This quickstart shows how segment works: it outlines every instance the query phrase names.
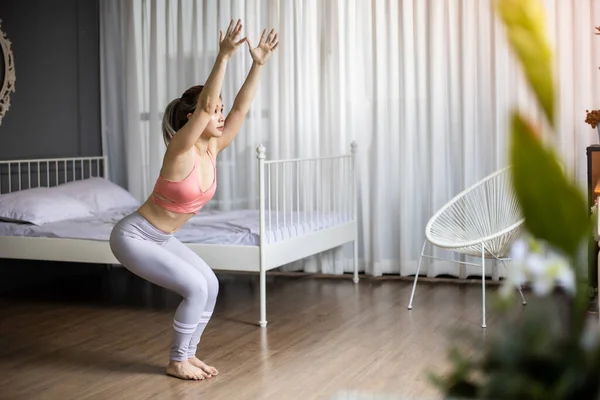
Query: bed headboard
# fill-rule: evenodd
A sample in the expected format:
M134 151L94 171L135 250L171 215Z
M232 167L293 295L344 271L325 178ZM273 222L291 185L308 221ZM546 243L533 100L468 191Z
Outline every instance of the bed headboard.
M55 158L43 159L29 159L0 161L0 194L12 192L38 187L52 187L64 183L72 181L86 179L92 177L108 177L108 162L105 156L92 157Z

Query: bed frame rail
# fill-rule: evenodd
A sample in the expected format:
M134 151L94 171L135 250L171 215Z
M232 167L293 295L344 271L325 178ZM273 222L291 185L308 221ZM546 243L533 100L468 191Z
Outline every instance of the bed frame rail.
M108 163L105 156L96 156L94 157L81 157L25 160L12 160L0 161L0 194L8 193L38 187L51 187L72 181L86 179L92 177L108 177Z
M355 155L357 146L355 142L351 142L351 153L337 156L276 160L267 160L265 147L261 145L256 148L259 165L259 189L260 233L265 239L267 245L281 239L280 235L293 230L293 236L306 235L322 229L356 221Z

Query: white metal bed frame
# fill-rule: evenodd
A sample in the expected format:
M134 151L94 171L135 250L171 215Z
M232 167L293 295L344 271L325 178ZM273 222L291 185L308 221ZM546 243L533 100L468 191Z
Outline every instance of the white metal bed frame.
M351 242L354 246L353 263L353 282L358 284L356 181L355 167L356 143L352 141L350 153L338 156L275 160L267 160L264 145L257 146L259 201L259 245L226 245L184 243L215 270L230 271L258 272L260 276L260 327L266 327L266 272L281 266ZM10 192L43 186L50 187L70 181L92 177L108 177L108 160L106 156L94 157L82 157L0 161L0 193ZM43 237L0 236L0 258L107 264L119 264L110 249L108 241ZM292 194L290 211L296 211L297 222L309 227L308 232L285 239L271 241L268 234L274 222L279 229L279 218L271 219L271 213L287 212L287 190ZM323 211L338 212L348 217L340 223L323 229L315 229L307 217ZM286 171L290 166L296 169L295 179L286 179ZM322 168L329 162L332 173L328 177ZM307 172L311 167L317 181L316 185ZM4 171L8 172L8 185L4 180ZM301 191L302 185L313 189ZM14 183L13 175L18 177L18 184ZM32 186L32 169L34 169L33 182L38 184ZM305 212L301 222L300 212ZM343 179L351 179L350 185ZM304 207L300 207L302 195ZM284 216L284 229L287 223ZM323 185L330 185L324 190Z

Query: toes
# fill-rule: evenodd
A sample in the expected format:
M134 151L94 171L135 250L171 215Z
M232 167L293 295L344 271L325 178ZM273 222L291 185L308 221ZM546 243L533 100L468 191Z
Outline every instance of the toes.
M205 372L206 374L214 376L218 374L219 372L215 367L209 366L203 362L199 360L195 360L197 361L194 364L195 366Z
M198 374L195 370L194 372L190 372L190 379L197 380L204 380L205 378L206 377L199 373Z
M217 375L218 373L219 372L215 368L204 363L201 364L201 369L207 373L213 375Z
M189 371L185 371L185 372L180 373L180 377L187 380L196 380L203 379L194 373Z
M201 379L209 378L211 377L210 373L204 371L203 369L197 368L197 375L201 376Z
M215 376L219 374L219 371L215 368L211 366L209 366L202 361L196 358L192 358L194 359L190 359L190 364L192 365L199 370L203 372L206 377L211 378L209 377Z
M174 376L181 379L190 380L204 380L211 376L205 373L198 368L190 364L191 365L179 366L172 368L167 368L167 374Z

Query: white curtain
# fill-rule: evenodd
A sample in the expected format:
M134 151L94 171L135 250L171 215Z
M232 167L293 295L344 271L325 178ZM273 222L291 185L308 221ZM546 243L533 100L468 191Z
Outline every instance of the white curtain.
M160 131L161 112L169 101L194 84L204 83L218 51L218 29L226 29L230 18L242 18L245 34L256 44L263 28L276 28L281 44L263 72L260 87L247 120L236 141L219 157L219 190L210 208L226 209L256 207L257 189L256 146L261 143L267 147L267 157L277 158L328 155L349 151L352 139L358 142L360 248L361 269L374 276L389 273L407 275L415 273L428 219L442 205L467 186L506 164L509 110L516 105L533 115L540 115L505 40L504 31L487 0L241 0L219 1L169 0L101 0L101 18L103 142L112 167L110 178L125 186L142 201L149 193L159 170L164 148ZM593 36L594 26L600 24L600 0L546 0L548 30L555 50L559 97L559 144L567 165L584 187L586 179L585 147L598 142L597 133L584 123L586 109L600 108L600 38ZM252 63L245 46L230 61L223 88L224 107L230 106ZM338 273L351 270L347 247L289 267L313 272ZM437 262L423 265L428 276L447 274L457 276L480 275L480 269Z

